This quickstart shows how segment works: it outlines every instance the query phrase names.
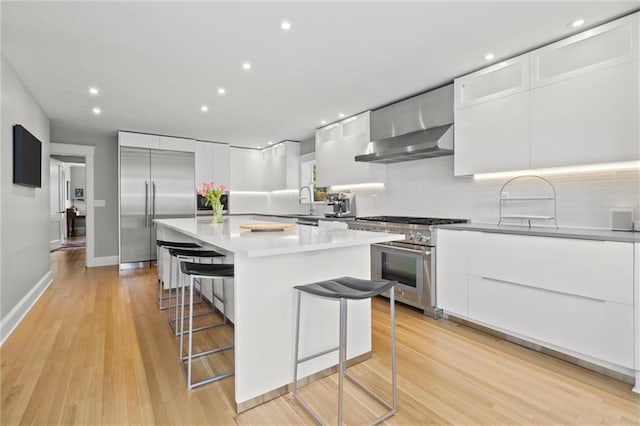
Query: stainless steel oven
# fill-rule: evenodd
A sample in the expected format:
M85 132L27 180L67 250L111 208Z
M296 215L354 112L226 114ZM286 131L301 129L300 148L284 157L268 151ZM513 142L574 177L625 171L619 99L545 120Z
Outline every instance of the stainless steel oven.
M372 279L388 279L398 281L395 291L395 300L424 310L424 314L438 319L441 315L441 310L436 308L436 286L434 269L435 265L434 261L436 250L432 235L433 227L440 224L461 223L469 222L465 219L450 219L392 216L375 216L371 217L359 217L348 224L350 229L400 234L399 239L393 242L376 244L371 246L371 273Z
M197 211L209 211L213 210L212 205L207 205L206 198L198 194L197 195ZM221 203L223 207L223 212L228 213L229 194L222 194L220 198Z
M371 245L371 276L373 280L380 279L394 280L399 283L395 288L395 299L404 303L425 310L425 314L432 314L432 301L433 299L431 281L431 248L427 247L397 242L375 244Z

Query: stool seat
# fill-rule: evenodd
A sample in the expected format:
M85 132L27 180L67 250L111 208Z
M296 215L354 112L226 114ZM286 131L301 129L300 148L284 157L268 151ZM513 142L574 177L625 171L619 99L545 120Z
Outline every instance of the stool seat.
M198 244L190 242L178 242L162 240L157 240L157 246L163 247L180 248L199 248L202 246Z
M203 263L181 262L180 264L181 272L186 275L213 277L234 277L234 264L213 264Z
M360 279L352 277L342 277L340 278L303 285L293 287L300 291L327 298L341 298L357 300L370 298L381 294L387 291L397 284L397 281L383 280L377 281Z
M181 248L170 248L169 251L171 256L174 257L179 256L183 257L200 258L225 257L225 255L216 251L212 250L201 250Z

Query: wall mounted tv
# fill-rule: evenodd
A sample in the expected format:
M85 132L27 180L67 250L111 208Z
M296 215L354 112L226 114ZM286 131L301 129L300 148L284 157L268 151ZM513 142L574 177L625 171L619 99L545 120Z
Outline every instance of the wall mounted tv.
M13 183L26 186L41 188L42 151L42 143L21 125L13 125Z

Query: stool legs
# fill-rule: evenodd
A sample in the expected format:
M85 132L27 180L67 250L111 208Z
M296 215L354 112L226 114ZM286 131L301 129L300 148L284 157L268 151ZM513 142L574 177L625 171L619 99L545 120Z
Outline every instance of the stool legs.
M299 351L301 292L297 291L296 310L296 325L294 341L295 353L293 388L292 396L319 424L325 423L298 394L298 368L299 364L337 350L339 355L338 370L338 425L343 425L344 393L344 378L348 379L374 399L389 409L386 413L374 420L370 425L376 425L393 416L397 412L396 371L395 319L395 299L393 288L390 292L390 322L391 356L391 386L392 400L390 404L372 391L357 379L346 372L347 358L347 314L348 300L344 298L339 298L340 308L339 347L322 351L316 354L300 358Z

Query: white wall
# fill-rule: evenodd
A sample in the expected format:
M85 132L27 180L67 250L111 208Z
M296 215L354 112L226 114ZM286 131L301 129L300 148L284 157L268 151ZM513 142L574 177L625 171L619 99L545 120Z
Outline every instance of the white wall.
M50 274L49 229L49 147L50 137L49 118L23 84L4 56L0 54L1 66L1 108L2 112L0 134L1 165L0 169L1 227L1 244L0 315L2 323L0 340L4 340L6 335L21 315L14 308L22 306L29 306L49 282ZM14 124L21 124L42 142L42 187L34 189L13 184L13 145L12 128Z
M453 156L435 158L387 165L387 177L386 188L383 194L357 196L358 216L379 214L436 217L447 217L468 218L480 223L497 223L499 215L498 195L501 187L507 179L476 181L470 177L453 177ZM636 208L636 218L640 218L640 171L627 171L547 176L557 190L558 225L567 227L609 228L609 208Z

